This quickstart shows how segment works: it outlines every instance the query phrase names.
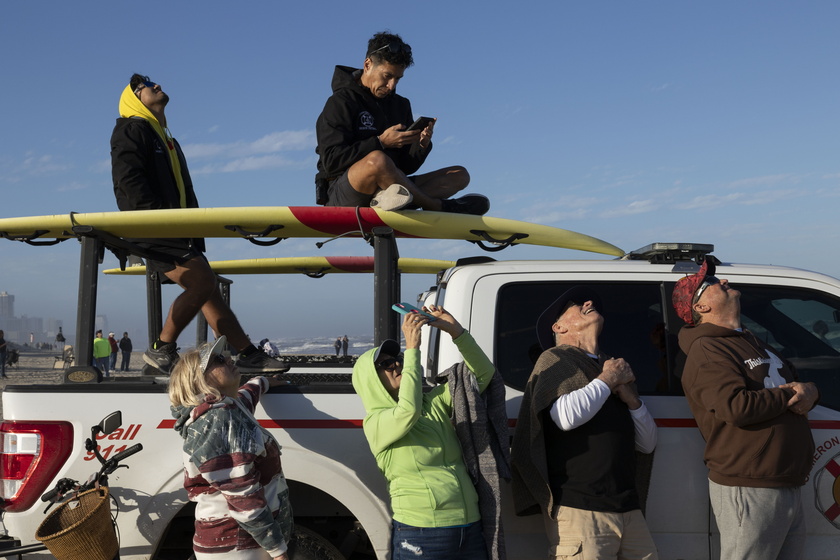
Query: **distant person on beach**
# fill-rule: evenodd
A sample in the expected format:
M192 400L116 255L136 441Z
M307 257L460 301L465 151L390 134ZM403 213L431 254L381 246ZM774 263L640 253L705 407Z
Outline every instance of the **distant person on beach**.
M5 371L8 353L7 352L7 344L4 338L4 331L0 329L0 378L6 379L7 377Z
M348 356L348 352L349 340L346 334L342 339L342 344L343 356L346 357Z
M124 332L122 337L119 342L119 348L122 353L122 357L120 371L127 372L130 368L130 360L133 349L133 345L131 340L129 337L127 332Z
M342 341L341 337L338 337L335 342L334 345L336 358L337 357L341 354L340 353L342 345Z
M108 340L103 337L103 332L99 329L95 334L95 338L93 342L93 350L94 364L107 379L110 375L109 366L111 350L111 346Z
M419 169L431 151L435 119L421 128L407 130L414 120L409 100L396 93L397 84L413 61L411 47L397 35L382 32L376 34L369 40L362 69L336 65L332 81L332 93L316 123L318 166L316 178L317 202L328 206L371 207L393 211L408 207L437 211L484 215L489 209L489 200L483 195L471 194L455 199L449 198L468 186L469 174L463 166L453 166L418 175L410 175Z
M119 346L117 341L115 338L115 332L110 332L108 336L108 341L111 347L111 352L109 360L109 371L116 371L117 369L116 365L119 352Z
M271 357L279 357L279 350L277 346L267 338L265 338L260 341L260 347L265 353Z
M119 103L119 115L111 137L112 176L118 208L123 211L188 208L198 208L198 203L184 156L178 143L172 136L164 112L170 98L158 84L153 82L146 76L134 74L122 92ZM168 375L178 358L177 340L182 331L198 313L202 312L217 336L225 335L239 355L236 364L242 373L280 372L289 370L288 365L267 355L251 343L234 314L222 298L215 275L204 256L204 239L156 238L131 240L143 248L154 251L159 258L147 259L148 270L164 276L184 289L172 304L160 334L143 356L143 361Z

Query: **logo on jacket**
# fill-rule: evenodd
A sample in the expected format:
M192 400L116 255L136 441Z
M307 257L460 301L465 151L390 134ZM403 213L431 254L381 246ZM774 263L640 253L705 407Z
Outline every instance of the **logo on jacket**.
M764 379L764 384L765 388L773 388L781 386L787 382L781 374L779 370L785 366L782 360L771 351L766 350L768 358L756 358L744 360L744 364L751 370L762 365L768 365L768 371L767 375Z
M829 522L840 530L840 453L829 460L818 472L814 480L814 487L816 507Z
M376 130L374 124L374 118L372 114L368 111L364 111L359 114L360 125L359 130Z

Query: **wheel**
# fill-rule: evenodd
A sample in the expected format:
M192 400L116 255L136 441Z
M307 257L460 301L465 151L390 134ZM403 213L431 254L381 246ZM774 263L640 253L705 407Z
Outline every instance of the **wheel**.
M288 552L290 560L345 560L340 551L331 543L328 540L312 530L296 524L291 544L290 543Z

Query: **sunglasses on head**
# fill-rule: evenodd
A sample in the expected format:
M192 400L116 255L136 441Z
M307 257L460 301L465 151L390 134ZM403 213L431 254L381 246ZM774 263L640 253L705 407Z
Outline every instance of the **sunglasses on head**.
M693 301L695 303L697 303L705 289L712 285L720 283L720 280L714 276L706 276L701 284L698 288L695 294Z
M402 365L402 358L387 358L377 363L376 367L387 371L391 371L397 368L397 364Z
M411 55L411 47L405 43L397 42L391 42L370 52L368 56L377 53L386 49L392 54L396 54L404 52Z

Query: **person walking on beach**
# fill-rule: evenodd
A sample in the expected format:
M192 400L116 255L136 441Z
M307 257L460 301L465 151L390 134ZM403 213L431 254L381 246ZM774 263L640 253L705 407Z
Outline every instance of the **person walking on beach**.
M103 373L106 378L110 377L109 365L111 350L111 346L108 340L103 337L103 332L99 329L95 334L95 338L93 342L93 349L94 365Z
M120 371L127 372L130 368L130 360L133 347L131 339L129 337L127 332L124 332L123 335L118 344L122 353L122 357Z
M112 176L117 203L120 211L187 208L197 208L198 204L184 155L177 141L172 137L164 111L170 99L160 86L144 75L134 74L122 92L119 103L120 117L116 122L111 139ZM267 355L251 343L236 317L222 297L216 276L204 255L205 247L204 240L197 238L132 239L137 245L155 252L160 258L147 259L148 269L165 277L185 290L173 302L158 338L142 356L145 362L168 375L178 358L177 340L182 331L198 313L202 312L217 336L224 335L239 355L236 364L242 373L282 372L289 370L288 365Z
M110 332L108 336L108 341L110 345L111 351L109 359L109 370L115 372L117 369L117 359L119 352L119 346L117 341L115 338L115 332Z

